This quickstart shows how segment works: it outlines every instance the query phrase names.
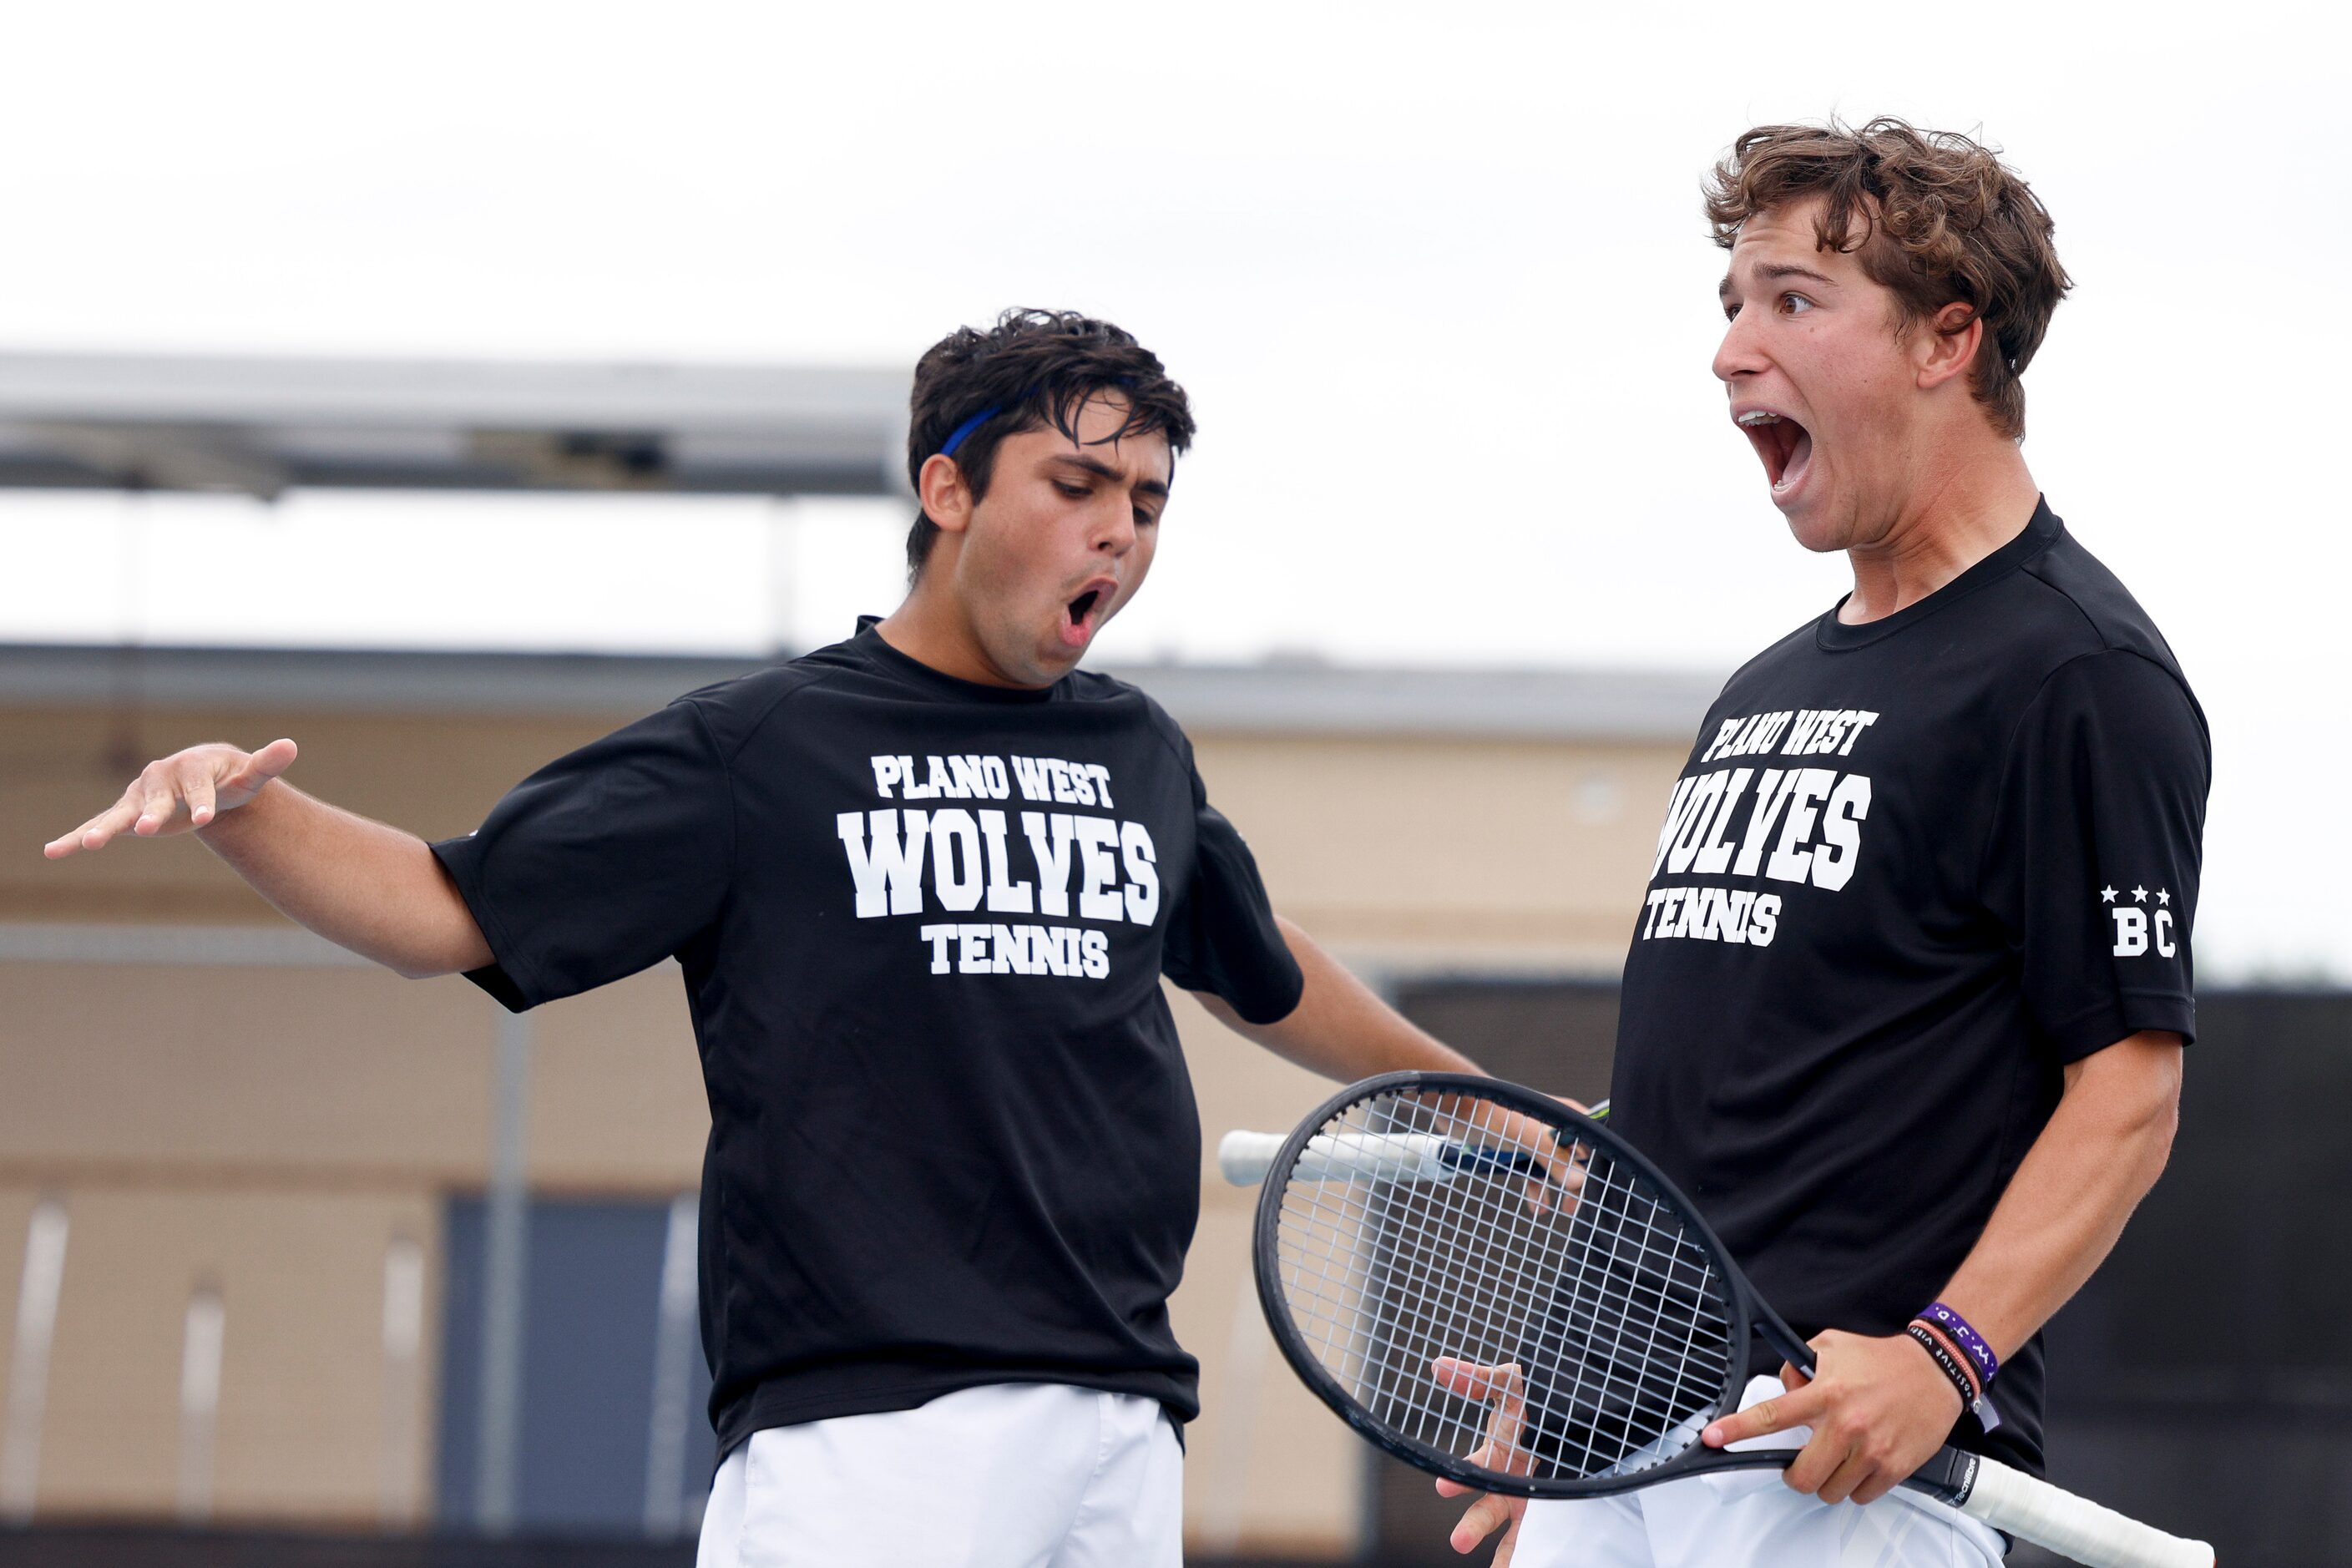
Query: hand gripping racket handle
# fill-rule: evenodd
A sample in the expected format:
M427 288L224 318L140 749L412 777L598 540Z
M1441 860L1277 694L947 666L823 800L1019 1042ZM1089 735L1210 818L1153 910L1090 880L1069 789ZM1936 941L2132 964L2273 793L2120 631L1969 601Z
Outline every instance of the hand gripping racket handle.
M2216 1559L2210 1545L2173 1536L1993 1460L1981 1459L1969 1491L1958 1505L1962 1511L1991 1526L2095 1568L2212 1568Z

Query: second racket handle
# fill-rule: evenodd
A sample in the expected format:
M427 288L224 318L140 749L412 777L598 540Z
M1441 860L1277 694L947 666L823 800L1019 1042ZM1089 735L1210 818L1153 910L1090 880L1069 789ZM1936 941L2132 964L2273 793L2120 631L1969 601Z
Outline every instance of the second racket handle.
M1254 1186L1262 1183L1286 1139L1286 1134L1235 1130L1225 1134L1219 1143L1218 1166L1225 1181L1235 1186Z
M1997 1462L1982 1461L1972 1489L1961 1510L1990 1524L2095 1568L2212 1568L2216 1555L2210 1545L2176 1537Z

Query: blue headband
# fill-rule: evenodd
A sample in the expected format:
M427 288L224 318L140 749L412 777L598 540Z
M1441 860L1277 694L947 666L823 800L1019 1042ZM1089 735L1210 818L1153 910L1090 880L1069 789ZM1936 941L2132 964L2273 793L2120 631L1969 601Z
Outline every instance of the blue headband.
M982 425L1003 411L1002 405L991 405L972 416L957 427L947 438L939 450L939 455L951 458L965 440Z

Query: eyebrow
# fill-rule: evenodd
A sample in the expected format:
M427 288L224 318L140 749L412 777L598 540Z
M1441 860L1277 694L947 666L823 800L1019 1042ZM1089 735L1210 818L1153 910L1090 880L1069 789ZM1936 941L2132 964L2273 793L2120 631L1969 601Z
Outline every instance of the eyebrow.
M1050 460L1080 469L1095 476L1116 482L1123 482L1127 477L1123 471L1097 458L1075 454L1055 454ZM1134 488L1138 492L1165 499L1170 495L1169 484L1156 479L1145 479L1136 482Z
M1760 280L1769 282L1793 278L1801 279L1832 288L1838 287L1835 280L1818 271L1792 263L1772 263L1759 266L1757 271ZM1718 285L1718 298L1727 300L1736 289L1732 277L1727 273Z

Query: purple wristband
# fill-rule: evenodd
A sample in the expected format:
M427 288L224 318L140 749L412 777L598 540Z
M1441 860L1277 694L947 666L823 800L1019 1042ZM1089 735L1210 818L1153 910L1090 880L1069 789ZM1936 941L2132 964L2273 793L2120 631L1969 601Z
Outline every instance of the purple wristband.
M1986 1341L1957 1312L1938 1300L1917 1315L1918 1319L1934 1325L1945 1331L1968 1356L1977 1370L1980 1386L1989 1387L1999 1369L1999 1360Z

